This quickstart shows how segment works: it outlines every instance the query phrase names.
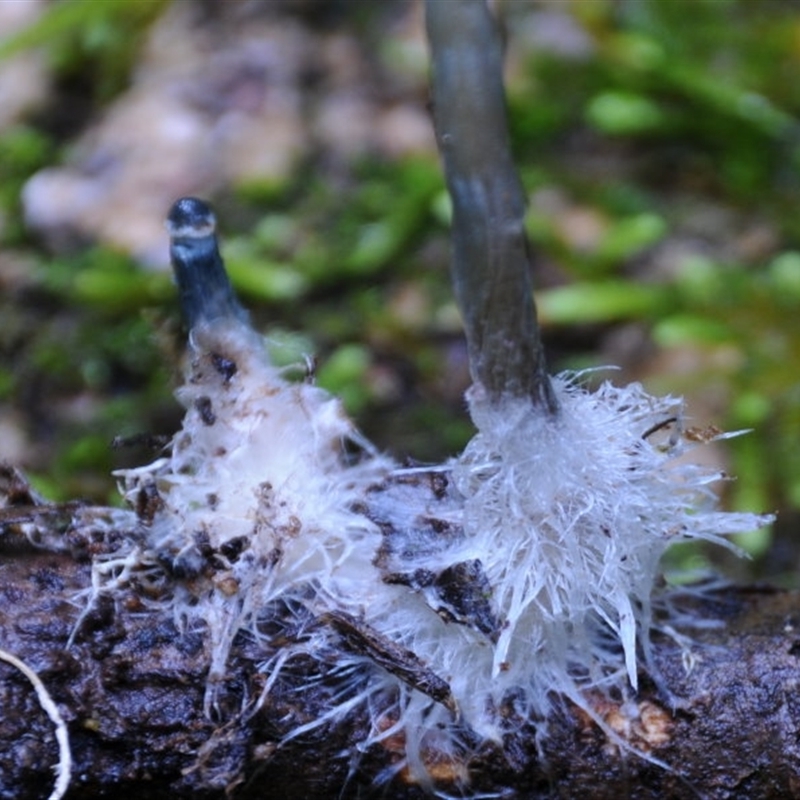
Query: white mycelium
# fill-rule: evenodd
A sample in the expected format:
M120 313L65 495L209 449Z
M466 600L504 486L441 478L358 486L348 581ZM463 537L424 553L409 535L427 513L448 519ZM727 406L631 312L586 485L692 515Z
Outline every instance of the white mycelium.
M263 341L246 323L230 319L192 329L186 381L176 394L187 410L182 429L173 440L171 455L147 468L124 472L126 497L136 506L143 492L157 497L157 511L148 526L145 549L151 561L165 563L179 580L175 595L176 616L207 620L212 650L211 681L223 674L232 637L269 603L311 591L319 599L309 605L315 614L333 608L361 613L367 597L358 587L377 583L377 573L370 561L378 540L377 530L367 519L351 510L370 484L380 480L389 466L385 459L369 456L360 464L348 466L344 448L349 439L360 439L337 400L313 385L287 382L267 357Z
M362 440L336 399L309 383L290 383L269 360L264 344L233 295L217 248L213 213L203 201L184 197L170 211L171 254L190 334L185 382L177 394L187 413L168 455L149 466L120 472L126 497L137 512L138 523L126 545L95 564L93 589L97 594L132 582L147 600L170 606L179 625L206 629L209 665L206 713L214 714L235 634L246 630L263 648L264 688L246 713L255 713L285 674L304 674L317 711L285 729L288 738L337 720L359 705L370 712L371 730L358 748L384 747L389 764L412 780L427 781L436 764L449 763L449 783L466 783L463 765L471 749L489 740L501 748L532 719L543 737L554 697L563 694L595 718L589 695L614 690L619 697L636 690L639 655L648 656L652 597L662 554L674 542L701 538L725 543L724 535L765 525L767 517L719 512L710 485L724 476L684 462L690 439L708 440L715 435L684 435L682 402L648 395L637 383L620 389L606 383L593 393L568 376L553 380L559 413L545 416L531 403L516 399L488 402L477 386L470 391L470 409L478 432L461 456L440 467L400 469Z
M223 674L233 636L277 600L301 606L308 635L277 650L265 665L268 692L292 653L327 653L347 626L362 625L361 646L342 652L342 689L322 719L304 723L301 730L332 720L362 701L375 708L371 744L401 733L406 753L399 763L417 780L426 780L426 753L459 753L471 737L497 740L526 715L547 716L555 691L588 708L586 689L637 686L637 653L648 652L651 601L661 555L674 541L713 539L766 524L768 517L718 512L710 484L724 476L678 460L689 446L680 428L684 410L679 399L650 397L637 383L620 389L606 383L593 393L566 376L554 379L560 415L544 418L525 402L486 408L474 395L471 408L478 432L459 459L432 470L399 470L387 459L365 451L356 461L345 454L345 443L359 438L337 401L311 384L288 382L270 362L260 337L241 320L227 320L193 330L186 381L177 395L188 411L169 455L149 467L123 472L126 495L134 505L156 497L144 519L145 539L114 562L128 573L146 567L150 575L166 566L172 582L170 601L179 620L207 622L211 665L208 701L211 711L215 680ZM390 644L412 652L393 664Z

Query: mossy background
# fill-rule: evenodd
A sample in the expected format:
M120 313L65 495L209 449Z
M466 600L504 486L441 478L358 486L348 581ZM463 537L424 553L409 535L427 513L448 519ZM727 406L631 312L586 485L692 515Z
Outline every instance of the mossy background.
M319 383L340 394L369 437L401 458L435 461L457 453L472 433L461 396L469 381L465 351L448 281L447 201L435 148L414 127L427 112L426 61L419 3L396 0L381 4L311 0L216 4L192 0L64 0L55 4L34 1L36 16L0 45L0 67L33 53L45 78L36 100L0 125L0 456L21 465L50 498L119 502L109 471L153 456L141 447L111 449L114 437L173 433L182 415L172 396L182 339L170 273L103 232L71 223L26 224L25 186L44 167L91 172L92 130L104 124L108 110L130 98L144 69L146 42L170 14L177 48L185 13L187 37L201 31L211 43L220 31L235 41L237 25L252 19L342 54L342 74L352 75L346 90L314 62L314 45L303 53L294 90L306 106L357 100L366 116L363 128L334 136L305 125L303 145L278 173L224 181L194 174L175 181L173 198L190 190L212 200L218 208L231 278L280 360L290 364L315 353ZM726 506L779 513L777 525L742 542L754 556L747 577L763 574L795 585L800 553L796 529L800 504L800 192L800 6L767 0L574 0L570 3L515 0L499 4L506 20L508 97L514 149L530 202L528 229L535 247L537 298L552 370L619 364L614 380L641 380L654 392L687 395L692 425L754 430L715 453L737 480L724 487ZM161 220L169 202L118 187L108 212L124 227L130 201ZM674 557L683 567L702 566L711 554L695 550ZM363 130L379 131L362 147ZM274 72L258 77L268 87Z

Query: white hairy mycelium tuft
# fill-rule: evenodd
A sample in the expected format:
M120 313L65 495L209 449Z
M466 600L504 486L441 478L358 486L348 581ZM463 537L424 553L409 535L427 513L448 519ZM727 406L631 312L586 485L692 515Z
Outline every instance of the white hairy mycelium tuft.
M460 456L436 468L401 468L365 444L335 398L307 382L290 382L269 359L263 340L240 313L212 319L198 318L191 330L185 380L177 395L187 412L169 454L147 467L119 472L126 498L140 509L140 531L127 548L95 566L97 591L110 591L137 572L171 584L167 599L181 625L206 625L210 667L206 707L213 712L215 684L223 675L234 635L245 629L269 642L255 623L266 608L292 608L300 635L287 639L265 660L263 701L295 654L330 662L331 647L339 646L339 686L320 718L299 723L289 737L342 717L358 705L373 713L371 734L360 746L404 742L396 766L421 783L428 780L429 753L458 755L481 740L501 741L511 728L532 717L546 719L558 694L589 710L588 690L635 692L639 662L649 651L651 604L662 555L673 543L697 539L726 543L726 535L766 525L769 517L719 511L712 486L723 474L689 463L684 454L698 443L683 432L684 408L679 398L650 396L639 384L588 391L573 375L552 380L561 411L552 417L519 400L487 404L473 388L469 406L478 432Z

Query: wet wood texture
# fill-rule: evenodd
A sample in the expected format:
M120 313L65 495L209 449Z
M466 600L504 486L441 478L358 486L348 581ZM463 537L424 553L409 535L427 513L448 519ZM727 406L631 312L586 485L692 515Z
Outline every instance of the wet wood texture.
M235 798L278 796L289 798L374 797L413 798L429 796L420 786L408 783L402 770L386 782L386 770L398 761L398 744L390 738L352 760L349 756L366 733L367 715L358 710L303 737L280 743L292 727L326 710L326 675L318 676L318 691L299 691L313 666L299 658L275 684L262 708L255 712L253 704L268 677L258 669L268 655L246 636L238 637L219 697L219 721L204 717L203 700L207 670L203 630L179 632L171 616L149 608L134 590L97 605L84 621L73 645L66 643L83 607L79 594L90 585L90 565L68 553L50 553L5 546L0 563L0 645L37 671L67 722L75 765L68 798ZM440 791L454 791L449 779L469 772L475 792L527 798L583 797L588 798L768 798L798 796L800 786L800 597L793 593L758 587L720 590L692 600L692 615L712 625L693 634L690 650L667 637L656 637L653 656L663 683L681 702L676 709L645 675L640 695L624 704L597 698L595 710L634 749L670 766L666 768L620 748L584 714L565 705L562 713L547 721L547 735L541 738L541 722L529 721L503 749L480 745L464 764L439 764ZM0 665L0 798L45 798L52 787L57 751L53 728L26 679L7 664ZM337 652L332 651L328 660L333 675Z

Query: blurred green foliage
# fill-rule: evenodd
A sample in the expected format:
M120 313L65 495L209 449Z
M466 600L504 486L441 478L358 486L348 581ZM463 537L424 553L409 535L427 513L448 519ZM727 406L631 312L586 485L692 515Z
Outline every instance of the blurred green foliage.
M797 207L800 183L800 90L800 11L792 4L730 0L694 2L646 0L630 3L576 2L570 5L571 18L588 33L585 50L568 58L550 50L527 53L522 91L510 90L519 159L535 168L533 190L556 187L585 216L589 212L598 229L590 246L565 234L564 216L533 206L528 224L531 235L545 254L556 260L566 276L565 284L539 293L540 316L546 325L635 322L646 324L664 364L672 353L693 352L689 372L646 378L654 390L695 394L710 386L723 409L720 423L730 430L753 428L752 434L730 441L731 471L738 479L727 487L730 505L753 510L782 510L790 525L800 498L800 380L800 311ZM770 537L760 534L740 541L755 556L762 554ZM747 240L745 229L761 233L762 243Z
M639 368L653 391L695 394L711 386L721 418L710 420L728 429L754 428L753 433L731 441L730 505L754 510L782 510L789 521L800 508L800 219L797 213L800 181L800 7L775 0L573 0L569 3L506 2L512 60L508 90L513 146L531 201L527 227L543 267L537 297L546 339L560 359L553 367L606 362L593 347L621 325L635 325L649 334L654 361L691 351L690 369L663 376ZM458 322L447 282L446 194L434 154L392 161L365 156L351 165L346 185L333 184L306 162L285 184L235 186L220 205L226 257L234 283L285 364L300 362L309 351L321 353L318 381L340 394L380 444L425 459L441 458L461 447L470 431L461 402L449 393L456 373ZM167 389L174 364L163 360L177 338L173 290L167 277L140 270L121 255L92 249L78 256L40 262L28 292L51 313L20 319L25 305L6 315L0 400L26 406L31 386L54 401L69 394L92 397L92 424L76 421L52 436L52 474L64 493L75 491L77 476L118 463L101 445L114 435L167 429L178 420ZM164 3L70 1L52 4L40 23L0 48L0 56L30 46L46 46L63 79L84 84L98 107L122 90L135 63L137 42ZM62 155L70 140L33 120L0 133L0 200L4 247L31 248L20 219L18 193L29 174ZM368 40L392 64L398 44L375 30ZM361 32L371 24L361 8L351 22ZM158 308L158 324L140 317L141 306Z
M0 45L0 61L25 50L38 48L47 53L48 59L60 80L77 79L82 86L91 88L90 99L97 103L105 102L126 86L144 34L159 12L167 5L167 0L105 0L62 0L48 5L36 21L15 35L4 39Z

